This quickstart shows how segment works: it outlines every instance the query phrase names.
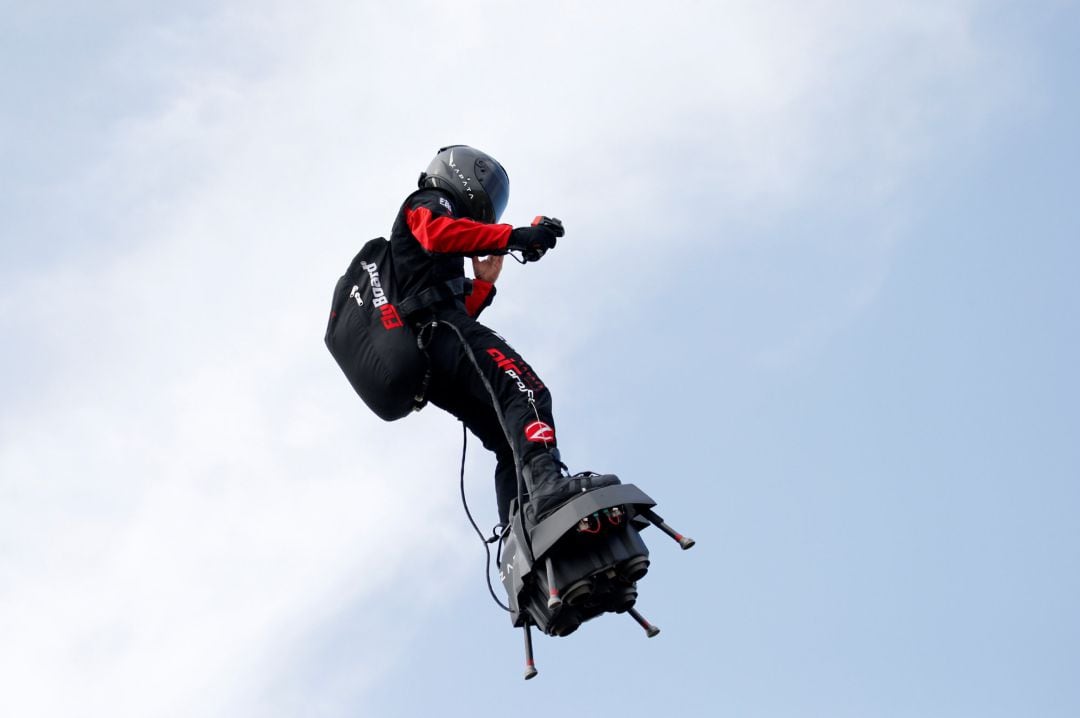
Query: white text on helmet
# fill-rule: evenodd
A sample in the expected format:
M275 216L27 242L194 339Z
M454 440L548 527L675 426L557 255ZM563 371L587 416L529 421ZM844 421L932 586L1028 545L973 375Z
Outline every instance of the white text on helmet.
M463 188L468 195L470 200L474 199L474 192L470 183L471 178L462 173L455 163L453 151L451 149L448 166L454 170L462 184Z

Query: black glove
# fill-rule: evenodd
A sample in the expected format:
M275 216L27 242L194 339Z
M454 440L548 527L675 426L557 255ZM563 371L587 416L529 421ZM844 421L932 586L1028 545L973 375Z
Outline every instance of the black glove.
M537 217L530 227L519 227L512 230L507 246L507 250L518 250L522 252L525 261L538 261L546 251L555 247L557 238L563 236L564 230L560 220L544 217Z

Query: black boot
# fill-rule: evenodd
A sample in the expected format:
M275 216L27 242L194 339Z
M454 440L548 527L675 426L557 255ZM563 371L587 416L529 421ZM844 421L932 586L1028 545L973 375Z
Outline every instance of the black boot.
M532 458L524 467L525 484L529 494L527 505L527 514L532 521L537 522L554 509L577 494L593 489L619 484L619 479L613 475L602 475L583 473L572 476L566 476L560 471L560 467L565 468L551 452L543 451Z

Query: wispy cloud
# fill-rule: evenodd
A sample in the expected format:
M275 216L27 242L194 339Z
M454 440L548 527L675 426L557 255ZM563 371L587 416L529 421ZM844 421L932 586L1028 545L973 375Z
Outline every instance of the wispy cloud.
M404 424L378 425L351 394L320 343L329 289L360 240L388 231L393 211L433 149L446 141L476 142L506 161L516 187L509 220L522 223L539 211L565 215L574 252L553 253L542 272L511 271L496 316L540 346L539 367L582 342L625 293L628 279L644 261L675 272L681 251L730 240L712 232L815 203L856 206L872 214L974 92L956 94L979 63L967 3L886 9L842 2L741 4L564 4L543 11L491 2L450 9L439 3L328 5L297 11L240 4L161 27L141 20L105 64L111 78L136 78L145 91L128 98L120 88L103 158L74 168L54 198L90 197L98 208L60 259L28 265L3 291L0 322L35 351L3 360L20 386L0 416L0 616L5 712L14 715L237 715L261 696L278 654L350 606L360 605L385 622L396 609L379 591L404 577L399 567L436 552L456 567L473 552L453 504L457 433L451 420L430 410ZM864 304L888 257L879 253L866 277L854 278L853 308ZM576 316L575 326L547 322L521 298L544 296L545 316ZM379 656L356 649L367 679L388 667ZM445 587L416 583L419 605ZM404 529L402 516L425 516L424 531ZM573 287L589 287L593 295L583 308Z

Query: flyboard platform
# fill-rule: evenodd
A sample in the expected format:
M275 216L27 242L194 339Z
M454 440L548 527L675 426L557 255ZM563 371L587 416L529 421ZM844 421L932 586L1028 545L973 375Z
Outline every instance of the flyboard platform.
M572 498L534 525L523 519L515 500L499 561L500 577L508 596L513 626L524 629L526 654L526 680L537 675L532 653L531 626L551 636L567 636L579 628L582 623L605 613L628 613L652 638L660 631L634 609L638 595L637 582L646 575L650 564L648 549L640 535L641 530L653 524L687 550L695 544L693 540L676 532L652 510L657 503L633 484L619 484L586 491Z

